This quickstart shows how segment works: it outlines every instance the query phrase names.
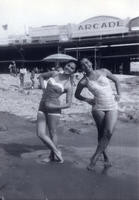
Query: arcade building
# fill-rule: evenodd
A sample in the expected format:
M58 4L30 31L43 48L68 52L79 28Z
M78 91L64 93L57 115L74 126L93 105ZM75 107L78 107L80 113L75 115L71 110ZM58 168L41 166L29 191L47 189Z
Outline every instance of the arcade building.
M110 69L113 73L130 74L139 72L139 17L131 19L128 18L124 20L116 17L108 16L97 16L86 20L78 24L57 25L37 27L28 27L28 35L18 36L9 36L6 45L0 45L0 72L7 72L9 63L14 59L19 66L22 64L29 67L41 67L46 68L48 64L41 61L46 56L56 53L65 53L79 59L83 57L88 57L93 61L95 69L104 67Z

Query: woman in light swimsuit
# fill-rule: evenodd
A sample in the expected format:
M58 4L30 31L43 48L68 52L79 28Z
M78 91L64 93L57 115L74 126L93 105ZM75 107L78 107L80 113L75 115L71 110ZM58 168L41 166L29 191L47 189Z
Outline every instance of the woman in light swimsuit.
M47 145L50 150L50 155L48 160L47 158L43 160L44 162L53 161L58 161L62 163L63 161L62 155L60 150L58 149L57 144L57 128L59 123L61 110L64 109L68 108L71 106L72 98L72 86L71 77L75 71L76 69L76 65L74 62L70 61L65 65L63 73L53 71L41 74L39 77L40 84L42 89L43 89L43 95L40 103L39 110L37 116L37 134L40 139ZM66 103L61 105L60 102L59 97L66 92ZM47 85L45 89L45 87L44 80L47 79Z
M109 143L115 127L117 120L118 113L117 108L117 103L120 99L120 86L119 82L115 76L108 70L107 69L103 69L93 70L92 65L92 64L87 58L83 58L81 61L81 65L82 69L85 74L83 78L79 81L75 94L75 97L80 100L88 103L92 105L92 114L96 124L98 132L98 144L95 152L91 158L90 165L86 168L89 170L93 170L95 167L97 161L101 154L103 155L104 159L104 166L107 167L111 166L111 164L107 155L105 151ZM82 96L81 93L83 89L84 88L86 88L93 94L93 98L87 98ZM117 94L114 95L111 87L109 79L115 83L116 89Z

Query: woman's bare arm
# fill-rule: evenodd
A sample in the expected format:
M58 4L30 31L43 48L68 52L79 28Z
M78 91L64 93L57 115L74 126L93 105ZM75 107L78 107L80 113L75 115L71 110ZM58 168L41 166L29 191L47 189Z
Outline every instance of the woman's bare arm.
M121 91L121 87L120 82L116 76L112 74L109 70L105 69L104 70L104 71L106 75L106 77L107 77L115 83L115 87L116 87L117 94L119 97L120 99ZM118 97L117 96L117 98L118 98Z
M92 98L88 98L81 95L82 90L86 87L87 87L86 84L87 86L85 78L84 78L80 80L77 86L75 93L75 97L79 100L84 101L92 105L94 104L94 99Z
M42 89L45 89L44 81L45 79L49 79L49 78L54 76L58 73L54 71L49 72L43 73L39 75L39 79L40 85Z

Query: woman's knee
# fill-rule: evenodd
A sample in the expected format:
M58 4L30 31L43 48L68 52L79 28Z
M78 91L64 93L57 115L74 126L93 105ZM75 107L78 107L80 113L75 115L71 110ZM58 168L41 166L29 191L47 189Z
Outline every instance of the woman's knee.
M37 121L41 120L45 120L45 115L42 111L38 111L37 116Z
M110 140L112 136L112 130L108 129L104 129L103 135L106 139Z
M49 131L53 138L54 137L57 135L58 129L57 127L57 129L54 127L49 127Z
M56 144L57 144L58 139L56 134L52 134L51 137L52 141Z
M41 138L45 137L46 133L46 125L45 114L43 112L39 111L37 115L37 136Z
M37 136L41 139L43 139L47 137L46 130L43 128L39 128L41 127L37 128Z
M39 131L37 131L37 136L41 139L45 138L44 137L43 134Z

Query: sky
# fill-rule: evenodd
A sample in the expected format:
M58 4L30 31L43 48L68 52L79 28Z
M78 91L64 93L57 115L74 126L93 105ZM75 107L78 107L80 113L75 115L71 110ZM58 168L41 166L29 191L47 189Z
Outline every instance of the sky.
M139 16L139 0L0 0L0 36L7 33L10 34L23 34L28 31L28 27L36 27L48 25L65 25L69 23L73 23L77 24L89 18L102 15L105 15L117 17L124 19L128 17L133 18ZM5 32L2 27L2 25L8 24L8 28Z

